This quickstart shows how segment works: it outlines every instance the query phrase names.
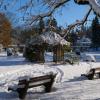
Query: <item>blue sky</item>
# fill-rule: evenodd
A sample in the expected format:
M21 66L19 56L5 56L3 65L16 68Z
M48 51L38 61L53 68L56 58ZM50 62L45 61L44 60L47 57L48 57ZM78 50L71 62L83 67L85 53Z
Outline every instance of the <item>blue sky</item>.
M87 5L78 5L76 4L72 1L68 3L65 8L62 9L62 14L58 14L61 12L59 11L55 13L57 14L54 15L57 20L59 26L62 26L67 27L65 26L73 23L77 20L81 20L85 15L90 7ZM92 11L91 14L90 14L88 19L91 20L94 18L94 15ZM88 24L89 26L91 22L88 22Z
M81 6L74 3L74 0L69 1L64 7L61 8L63 9L58 9L54 14L54 16L56 19L58 23L58 27L59 26L67 27L65 26L73 23L77 20L81 20L87 12L89 8L89 6L87 5L83 5ZM21 0L21 2L18 2L15 7L14 5L12 8L8 9L9 11L15 13L16 9L18 9L21 5L25 4L25 1L27 0ZM42 6L37 7L37 5L35 9L33 9L33 11L36 15L36 12L41 12L41 8L45 10L45 7L40 7ZM16 15L17 18L20 19L17 17L21 17L23 15L22 12L17 12ZM89 17L90 20L92 20L94 16L93 17L93 13L91 13L91 15ZM87 24L90 25L90 23ZM20 24L22 23L21 21ZM9 2L8 0L7 2Z

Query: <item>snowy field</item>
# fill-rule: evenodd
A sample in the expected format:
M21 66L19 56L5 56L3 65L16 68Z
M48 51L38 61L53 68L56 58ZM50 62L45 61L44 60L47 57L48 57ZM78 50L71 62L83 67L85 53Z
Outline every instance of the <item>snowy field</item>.
M100 62L84 62L82 61L73 65L65 64L57 64L51 63L48 61L52 61L52 55L51 53L47 53L45 58L46 58L47 63L43 64L35 64L27 62L22 56L23 55L7 57L5 53L1 53L0 56L0 100L19 100L18 96L19 95L15 92L8 91L8 86L12 86L15 84L17 84L19 79L26 77L30 77L39 76L45 74L52 73L50 72L57 73L57 78L56 76L55 82L53 86L52 92L48 93L44 93L42 87L38 87L30 89L28 92L25 100L100 100L100 79L90 80L88 80L84 77L80 75L87 72L88 72L91 67L99 66L100 68ZM99 55L100 55L100 53L96 54ZM98 56L97 59L99 59Z

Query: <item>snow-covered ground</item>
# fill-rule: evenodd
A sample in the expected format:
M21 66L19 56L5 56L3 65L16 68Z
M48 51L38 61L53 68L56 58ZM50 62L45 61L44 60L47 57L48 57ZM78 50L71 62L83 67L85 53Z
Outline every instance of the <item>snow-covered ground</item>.
M80 62L73 65L65 64L59 64L51 63L47 62L52 60L52 55L51 53L47 53L45 58L46 58L47 63L43 64L35 64L27 62L22 56L22 55L16 57L16 56L7 57L5 53L1 53L0 56L0 100L20 100L18 99L18 95L16 92L12 92L8 91L8 86L12 85L17 84L19 79L26 77L32 77L50 73L50 72L57 73L57 76L55 82L53 86L52 92L48 93L44 93L42 88L40 87L33 88L28 91L26 98L26 100L74 100L100 100L100 79L90 80L88 80L84 77L80 75L87 72L88 72L89 69L94 66L97 65L99 66L100 64L95 62Z

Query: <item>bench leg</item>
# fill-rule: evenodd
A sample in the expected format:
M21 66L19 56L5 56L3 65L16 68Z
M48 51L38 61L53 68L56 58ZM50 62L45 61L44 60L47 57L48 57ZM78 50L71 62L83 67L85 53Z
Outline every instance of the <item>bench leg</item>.
M52 87L52 83L48 83L44 85L45 87L45 92L50 92Z
M17 89L18 95L19 93L19 98L22 99L24 99L27 93L27 88L23 88L25 89Z
M95 69L91 69L90 72L91 73L87 75L88 79L90 80L94 79Z
M91 75L87 75L87 77L89 80L93 80L94 76L94 74L89 74Z
M54 79L56 75L54 76L51 75L51 81L45 84L44 83L45 88L45 92L50 92L53 84L54 83Z
M100 72L99 74L99 79L100 77Z

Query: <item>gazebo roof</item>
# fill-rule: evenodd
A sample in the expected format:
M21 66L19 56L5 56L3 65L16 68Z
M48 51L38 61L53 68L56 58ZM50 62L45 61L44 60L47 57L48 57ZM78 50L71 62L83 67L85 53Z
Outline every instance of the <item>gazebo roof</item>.
M36 44L41 45L42 43L46 43L52 45L59 45L57 44L65 45L69 45L71 44L64 39L58 34L54 32L50 31L48 32L44 32L43 34L36 36L30 40L30 44L35 45Z
M58 34L54 32L50 31L48 32L46 32L41 35L42 39L43 38L46 43L53 45L58 45L59 44L64 45L68 45L70 43L68 42L64 39Z

